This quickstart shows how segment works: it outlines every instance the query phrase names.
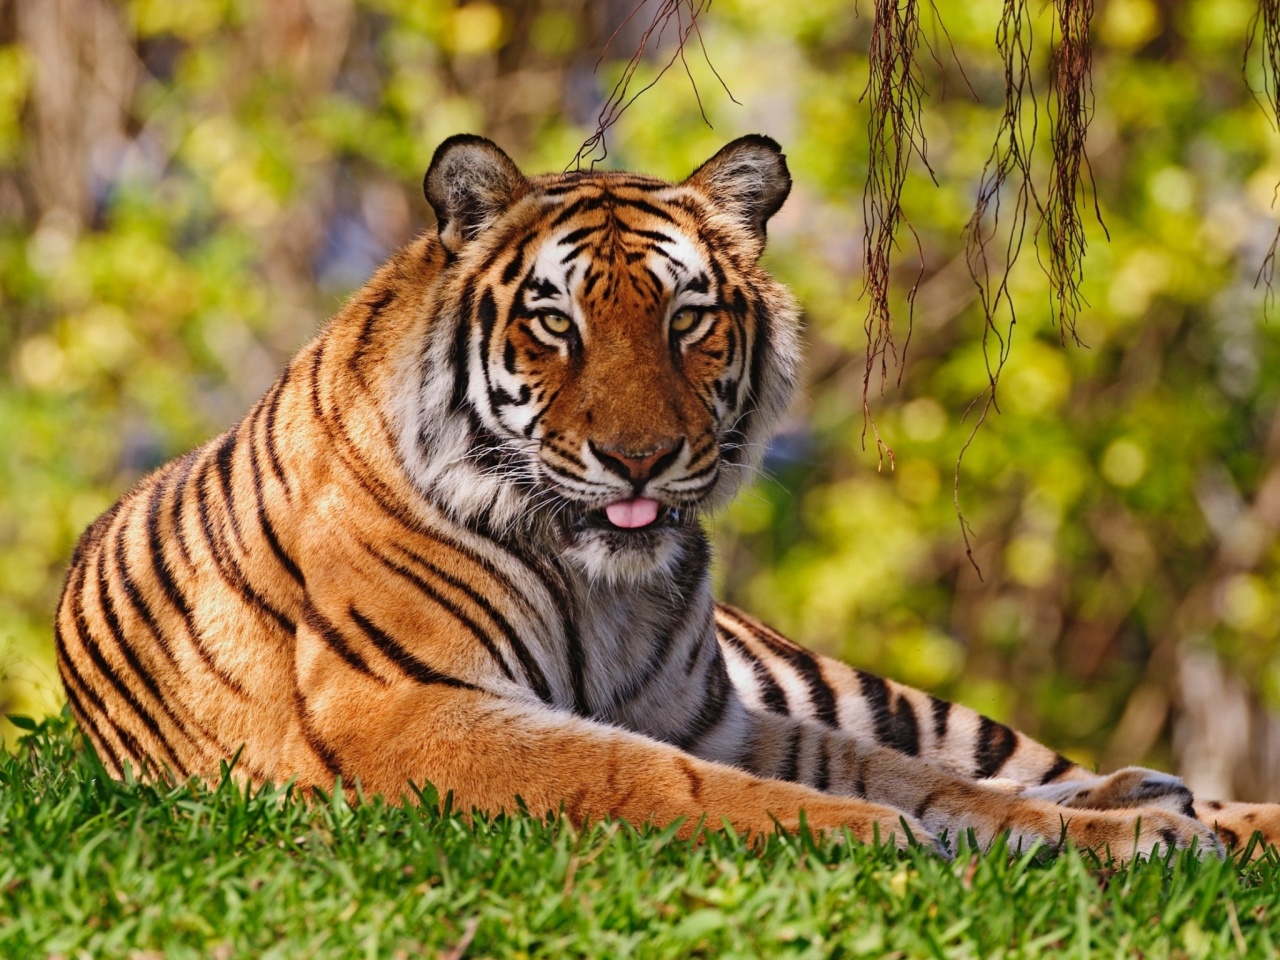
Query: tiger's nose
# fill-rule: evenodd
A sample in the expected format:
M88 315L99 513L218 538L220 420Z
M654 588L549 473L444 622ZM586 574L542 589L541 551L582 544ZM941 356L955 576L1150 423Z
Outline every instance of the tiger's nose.
M631 483L638 489L651 478L666 469L677 457L684 443L682 439L660 441L655 447L645 451L628 450L622 445L598 445L593 441L588 441L591 451L605 468Z

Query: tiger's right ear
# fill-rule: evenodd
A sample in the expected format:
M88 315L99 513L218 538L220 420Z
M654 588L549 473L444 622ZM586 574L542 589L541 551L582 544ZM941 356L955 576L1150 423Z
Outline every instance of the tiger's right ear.
M761 135L746 135L728 144L686 179L685 184L696 187L750 231L759 245L757 254L763 250L767 222L781 207L791 188L791 181L785 158L778 143L769 137Z
M437 217L439 237L446 249L455 254L466 244L494 222L502 212L521 198L528 190L528 181L508 156L490 140L474 135L462 134L449 137L437 148L424 178L424 192Z

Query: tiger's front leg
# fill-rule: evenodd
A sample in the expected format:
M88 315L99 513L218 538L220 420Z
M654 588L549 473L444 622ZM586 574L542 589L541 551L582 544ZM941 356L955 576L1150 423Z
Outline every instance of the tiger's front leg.
M372 647L366 642L374 618L329 617L312 611L299 629L294 724L282 747L281 768L297 771L303 783L328 787L338 777L390 798L405 797L408 783L431 783L461 811L515 811L518 800L536 815L561 810L577 824L612 816L637 825L682 822L678 833L688 838L703 820L714 829L726 822L743 834L758 835L800 827L802 809L811 829L839 833L844 829L863 842L934 843L919 821L896 809L857 798L832 796L798 784L763 779L731 767L702 760L656 740L550 708L531 695L502 696L436 670L414 638L383 633Z
M855 796L907 810L932 833L953 839L970 830L984 849L1006 830L1015 849L1042 843L1054 848L1065 838L1078 846L1108 851L1118 858L1150 854L1156 846L1183 848L1191 846L1221 854L1221 847L1211 829L1194 818L1151 806L1120 810L1073 809L1017 791L967 778L919 756L913 756L813 722L767 712L751 712L750 750L742 763L759 776L796 781L826 792Z
M716 612L717 634L735 685L745 702L760 714L800 720L817 728L843 732L861 744L898 754L900 762L916 763L984 791L974 803L999 806L998 794L1068 810L1117 811L1132 825L1136 813L1156 810L1184 821L1194 815L1190 792L1177 777L1133 767L1105 776L1093 774L1030 738L973 711L808 651L737 609L721 605ZM915 809L911 800L899 800L910 809Z

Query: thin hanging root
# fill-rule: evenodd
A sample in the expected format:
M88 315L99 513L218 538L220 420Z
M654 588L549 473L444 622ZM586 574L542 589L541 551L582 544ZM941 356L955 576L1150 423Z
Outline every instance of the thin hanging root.
M578 170L588 157L592 166L608 157L606 134L626 109L660 80L678 59L690 81L704 121L710 127L701 96L686 59L686 44L691 36L696 34L699 46L708 66L731 100L738 103L708 56L698 21L699 17L711 7L711 0L661 0L639 43L598 115L596 130L582 144L568 166ZM668 27L673 27L676 40L676 49L651 81L635 93L630 93L630 85L651 42L656 47L661 44ZM648 4L650 0L641 0L608 39L594 67L598 70L622 29Z
M886 455L893 464L893 454L880 437L870 413L869 398L872 377L878 366L881 388L889 377L889 357L893 357L900 381L912 329L914 300L923 272L923 255L918 235L903 216L901 197L912 155L918 156L932 178L921 120L924 89L915 58L920 41L919 0L874 0L875 13L869 52L869 79L861 98L869 102L869 164L863 199L864 227L864 295L868 296L866 365L863 379L864 445L868 426L874 434L881 466ZM910 232L920 258L920 269L907 292L907 333L899 349L894 337L889 300L891 262L898 232L903 223Z
M977 203L964 231L966 260L984 312L983 351L989 385L971 402L963 420L977 407L981 410L955 461L953 501L969 561L982 580L982 572L972 553L971 530L960 505L960 479L962 459L991 410L999 411L997 395L998 381L1009 354L1016 317L1016 306L1007 289L1011 271L1022 249L1029 213L1033 207L1043 216L1043 209L1035 191L1031 173L1031 158L1038 130L1038 113L1030 63L1032 47L1030 0L1005 0L1001 21L997 29L996 44L1003 60L1005 77L1005 104L996 138L980 179ZM992 267L987 248L1000 231L1004 190L1010 178L1017 175L1001 263ZM1000 312L1007 312L1008 322L1003 334L995 319ZM1029 102L1029 121L1024 120L1024 96Z
M1275 125L1280 123L1280 0L1258 0L1258 9L1249 23L1242 67L1246 85ZM1255 279L1255 289L1260 283L1265 287L1264 314L1269 314L1275 300L1274 287L1277 253L1280 248L1280 228L1278 228L1265 254ZM1256 43L1260 45L1261 70L1263 87L1261 91L1254 90L1248 80L1248 66ZM1275 191L1280 194L1280 183Z
M1075 320L1085 302L1081 290L1086 242L1082 212L1086 176L1093 190L1092 174L1085 148L1088 128L1093 112L1089 27L1093 12L1093 0L1055 0L1059 42L1051 58L1051 85L1049 99L1050 133L1053 153L1046 200L1042 203L1032 180L1031 159L1038 131L1038 111L1030 67L1032 39L1030 0L1005 0L995 42L1004 62L1006 86L1004 108L993 149L984 168L975 209L965 229L966 257L984 312L983 351L989 383L967 408L964 420L976 409L980 411L956 459L953 498L968 558L981 580L983 574L973 555L971 529L960 506L959 487L962 460L991 411L998 411L999 377L1008 358L1017 316L1007 283L1024 243L1029 212L1036 210L1036 251L1050 283L1050 308L1064 345L1068 336L1079 346ZM1013 202L1004 244L1002 264L992 268L987 247L1000 231L1001 203ZM1007 313L1008 322L1002 334L996 320L999 313ZM1106 235L1094 189L1094 214ZM1010 179L1016 175L1016 186L1011 195L1005 191Z
M1051 310L1059 328L1060 340L1065 344L1068 334L1078 346L1081 342L1076 332L1076 318L1084 301L1081 290L1086 242L1081 211L1086 175L1092 190L1093 176L1085 150L1087 131L1094 110L1091 71L1092 54L1088 29L1093 13L1093 0L1056 0L1057 22L1060 39L1052 57L1052 82L1049 101L1053 157L1047 199L1036 231L1044 230L1048 259L1047 271L1051 289ZM1106 234L1095 192L1094 213Z

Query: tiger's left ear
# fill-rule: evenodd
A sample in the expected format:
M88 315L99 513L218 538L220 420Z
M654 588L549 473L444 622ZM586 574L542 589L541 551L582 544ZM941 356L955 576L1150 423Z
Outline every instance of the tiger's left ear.
M684 185L695 187L751 231L758 239L762 252L766 234L766 223L781 207L791 189L791 180L784 155L777 141L762 135L747 135L729 143L685 180Z
M424 178L424 192L436 215L439 236L446 249L454 254L488 227L528 191L528 182L512 160L492 141L475 135L463 134L449 137L438 147Z

